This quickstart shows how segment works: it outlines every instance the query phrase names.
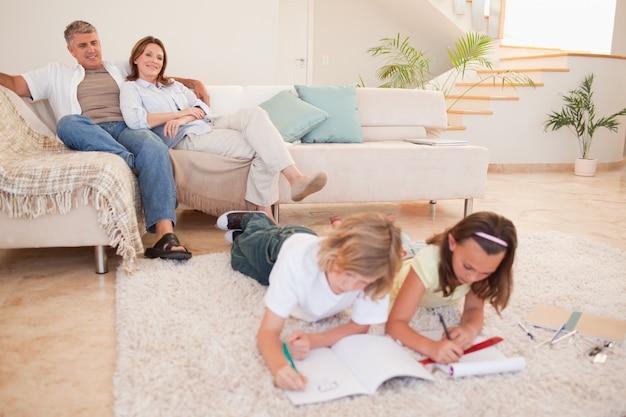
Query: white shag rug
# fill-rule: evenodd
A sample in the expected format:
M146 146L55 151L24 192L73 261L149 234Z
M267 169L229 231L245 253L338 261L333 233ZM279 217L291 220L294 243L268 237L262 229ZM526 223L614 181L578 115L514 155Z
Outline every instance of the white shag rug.
M619 319L626 319L626 252L601 244L558 233L549 233L521 235L515 268L515 288L509 305L499 318L491 307L487 307L483 335L504 337L498 348L508 356L523 356L528 364L521 372L450 379L440 372L435 372L436 382L399 377L383 384L375 395L349 397L329 402L296 407L274 386L269 372L256 348L255 334L263 312L263 297L265 289L251 279L232 270L228 253L197 256L185 263L138 259L138 271L129 276L120 269L117 273L117 362L114 377L114 416L312 416L541 416L622 417L626 415L626 346L619 342L603 364L592 363L583 353L594 344L588 339L577 337L571 342L537 348L517 324L537 302ZM293 320L288 321L286 332L301 328L309 331L323 329L345 320L347 316L341 315L312 325ZM425 330L440 329L435 311L419 310L411 325ZM458 323L461 306L440 310L449 323ZM539 341L551 337L550 331L532 328ZM383 329L378 326L370 331L379 335Z

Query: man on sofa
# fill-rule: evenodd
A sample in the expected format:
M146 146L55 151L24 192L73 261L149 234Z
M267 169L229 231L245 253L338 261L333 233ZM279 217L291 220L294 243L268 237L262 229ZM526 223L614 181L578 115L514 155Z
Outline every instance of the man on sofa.
M179 241L174 233L176 198L176 190L168 150L159 137L148 129L134 130L127 127L123 120L119 104L119 87L129 72L128 64L120 65L102 60L100 41L95 27L85 21L74 21L67 26L64 33L68 50L78 63L74 67L53 62L40 69L14 76L0 73L0 84L12 90L18 95L36 100L48 99L57 120L57 135L70 149L82 151L101 151L113 153L123 158L129 166L137 174L143 202L148 232L156 234L156 243L145 251L145 256L151 258L188 260L192 255ZM181 82L195 91L199 98L208 103L209 97L203 83L193 80L176 78Z

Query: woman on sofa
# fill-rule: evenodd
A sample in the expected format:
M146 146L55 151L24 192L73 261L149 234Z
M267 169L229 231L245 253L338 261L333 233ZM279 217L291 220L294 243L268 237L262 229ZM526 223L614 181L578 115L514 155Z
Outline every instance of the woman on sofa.
M133 129L150 128L171 148L213 153L232 158L252 160L247 181L245 198L275 221L270 207L278 200L278 174L284 175L291 187L291 197L293 201L301 201L307 196L322 189L326 183L326 174L321 172L309 177L298 170L282 138L264 110L258 107L250 107L211 121L210 108L191 91L182 84L166 77L167 54L162 41L150 35L138 41L133 48L129 61L131 72L120 90L120 104L122 113L127 125Z

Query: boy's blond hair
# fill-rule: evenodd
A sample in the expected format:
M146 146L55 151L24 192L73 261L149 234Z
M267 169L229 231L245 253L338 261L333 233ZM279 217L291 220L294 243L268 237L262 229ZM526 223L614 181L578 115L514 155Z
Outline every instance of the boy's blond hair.
M401 265L401 252L402 248L399 228L394 224L393 220L381 214L372 212L366 212L349 216L343 219L340 225L329 234L327 238L322 240L318 256L318 262L321 269L325 271L335 268L342 272L352 272L373 280L363 291L374 300L385 296L391 289L393 280Z

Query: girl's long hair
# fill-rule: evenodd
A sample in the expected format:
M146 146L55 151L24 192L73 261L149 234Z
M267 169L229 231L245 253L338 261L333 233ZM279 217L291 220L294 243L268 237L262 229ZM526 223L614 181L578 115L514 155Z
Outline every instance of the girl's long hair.
M474 239L486 253L490 255L497 254L506 251L505 256L496 270L484 280L474 282L471 286L472 291L480 298L489 302L495 309L498 314L507 306L513 287L513 266L517 244L516 228L510 220L493 212L476 212L466 217L450 228L441 233L435 235L428 239L426 243L439 245L440 249L439 280L439 288L442 292L444 297L450 296L461 283L457 279L452 266L452 254L448 241L448 235L452 235L456 242L460 243L467 239ZM476 234L482 232L506 242L507 247Z

